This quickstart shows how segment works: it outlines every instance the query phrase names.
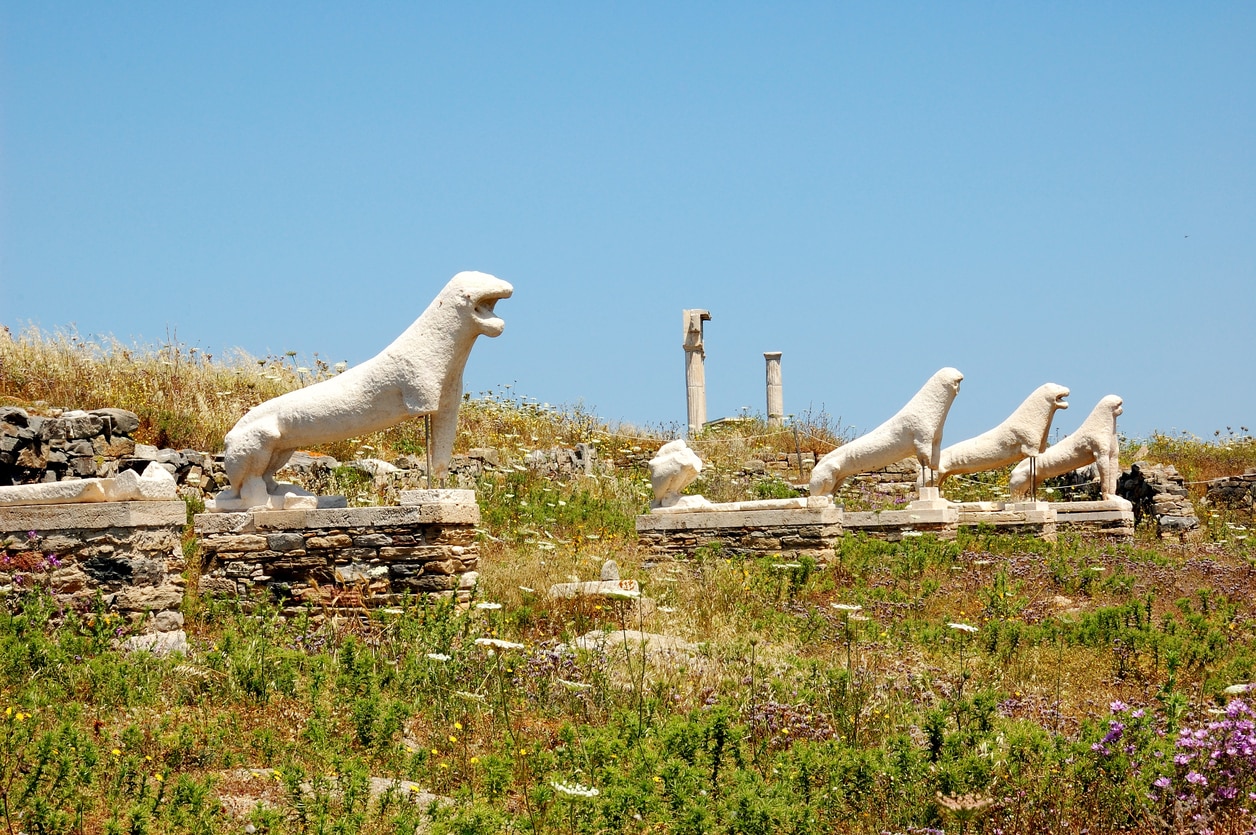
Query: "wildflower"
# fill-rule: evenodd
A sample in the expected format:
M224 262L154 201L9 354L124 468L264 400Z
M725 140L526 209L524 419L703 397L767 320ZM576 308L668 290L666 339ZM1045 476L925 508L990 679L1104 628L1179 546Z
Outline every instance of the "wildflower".
M1185 778L1187 782L1202 786L1207 786L1208 784L1207 778L1198 772L1194 771L1189 771Z
M1118 713L1127 709L1128 705L1118 699L1111 702L1109 706L1112 713Z
M451 660L451 656L441 653L434 652L432 653L427 653L426 657L431 660L442 662Z
M587 787L578 783L551 782L551 786L557 791L570 796L583 797L595 797L600 794L599 790L593 787Z
M501 603L491 602L481 602L476 604L476 608L480 610L499 610L503 607Z
M119 757L121 753L120 749L117 748L113 748L111 752L114 757Z
M976 633L979 629L975 626L960 622L950 622L946 625L951 628L960 631L968 633Z
M463 726L460 722L456 721L455 720L454 726L456 730L462 730Z
M1224 689L1223 693L1227 695L1236 695L1245 693L1253 686L1249 683L1241 683L1232 685Z
M459 742L457 737L453 735L449 735L448 738L451 743L455 743Z
M835 609L846 612L858 612L862 610L862 606L857 604L830 603L830 606Z
M153 775L155 781L160 782L164 781L164 777L161 773L157 773Z
M1153 781L1153 785L1158 788L1165 789L1171 785L1171 781L1167 776L1162 776Z
M472 756L469 760L469 764L475 765L479 763L479 758L475 756Z
M499 649L521 649L526 648L524 644L512 642L494 638L476 638L475 644L481 646Z

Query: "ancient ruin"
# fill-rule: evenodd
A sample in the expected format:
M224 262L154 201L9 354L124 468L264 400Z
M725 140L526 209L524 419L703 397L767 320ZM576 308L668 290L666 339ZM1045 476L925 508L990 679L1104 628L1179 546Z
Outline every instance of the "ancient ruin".
M810 493L814 497L831 495L850 476L887 466L905 457L914 455L922 466L934 471L938 469L943 428L948 412L959 390L963 375L956 369L948 367L937 371L898 413L869 433L839 447L825 456L813 470L810 482Z
M975 437L942 449L936 479L939 487L952 475L987 471L1008 465L1042 452L1048 446L1048 436L1054 415L1057 410L1068 408L1069 389L1053 383L1046 383L1034 390L1009 417L997 426Z
M433 474L441 477L447 470L457 429L457 416L462 394L462 373L477 336L500 336L505 324L494 312L495 302L513 295L511 285L483 272L462 272L454 276L417 320L377 356L330 379L277 397L250 410L225 437L225 465L231 486L219 494L207 509L226 512L264 506L273 509L314 509L318 499L293 485L276 483L274 476L296 449L349 438L384 429L409 418L431 414Z

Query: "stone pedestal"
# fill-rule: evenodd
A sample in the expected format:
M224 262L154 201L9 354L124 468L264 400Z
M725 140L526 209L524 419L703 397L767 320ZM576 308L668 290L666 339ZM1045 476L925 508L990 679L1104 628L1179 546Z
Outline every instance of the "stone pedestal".
M184 594L183 561L180 537L188 514L183 501L132 501L8 506L0 508L0 592L15 594L34 587L46 588L61 604L82 610L93 608L98 593L108 607L132 618L144 613L174 612L181 606Z
M414 594L455 598L461 603L467 603L478 579L478 550L475 529L481 518L472 490L416 490L402 492L402 506L199 514L194 521L202 541L203 565L199 589L202 594L225 595L255 600L270 599L293 610L302 605L342 610L398 605Z
M959 509L957 505L941 498L937 487L921 487L919 493L919 498L907 505L905 509L845 513L843 519L845 530L853 532L861 532L886 541L900 541L904 535L929 533L943 539L954 539L957 533L959 521Z
M1053 505L1046 502L1027 501L1023 502L967 502L959 504L959 526L964 527L992 526L997 532L1032 535L1048 541L1056 541L1057 515Z
M1071 530L1126 541L1134 539L1135 517L1131 503L1122 499L1104 501L1087 501L1052 503L1051 507L1055 510L1057 530L1062 531Z
M705 508L659 508L649 514L636 517L636 528L641 544L659 556L690 557L704 549L720 555L752 556L779 555L783 559L794 559L806 555L823 562L831 558L835 541L843 533L843 513L828 496L807 498L713 504Z

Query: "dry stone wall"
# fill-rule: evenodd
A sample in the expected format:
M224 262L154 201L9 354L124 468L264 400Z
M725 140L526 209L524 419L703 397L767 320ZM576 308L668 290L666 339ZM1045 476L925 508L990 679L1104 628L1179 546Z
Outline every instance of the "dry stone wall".
M183 560L180 535L187 518L184 502L160 502L107 502L71 505L20 506L0 508L0 592L12 594L38 587L47 590L62 607L86 612L101 604L134 620L179 610L184 596Z
M305 604L327 609L395 606L414 596L455 597L459 603L468 603L478 578L479 553L475 528L481 518L472 491L419 491L413 496L403 495L403 506L199 514L194 521L204 554L198 590L203 594L233 597L255 602L268 601L293 611ZM430 493L446 494L436 499Z
M1199 536L1200 523L1190 499L1184 477L1179 474L1173 465L1153 464L1144 461L1134 463L1118 477L1116 493L1133 504L1136 524L1146 517L1155 521L1159 535L1187 539Z
M1208 482L1206 490L1206 499L1209 505L1245 512L1250 515L1256 510L1256 468L1250 468L1241 475L1216 479Z

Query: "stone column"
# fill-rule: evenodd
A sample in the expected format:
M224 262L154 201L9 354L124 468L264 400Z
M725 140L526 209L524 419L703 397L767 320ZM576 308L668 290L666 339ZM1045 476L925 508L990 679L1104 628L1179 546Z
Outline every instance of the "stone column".
M711 319L710 311L698 309L687 309L683 311L684 329L684 347L686 362L687 405L688 417L688 432L690 436L701 431L706 421L706 413L703 332L703 323Z
M764 356L766 363L766 403L767 425L769 429L780 429L783 424L783 397L781 363L782 352L765 352Z

